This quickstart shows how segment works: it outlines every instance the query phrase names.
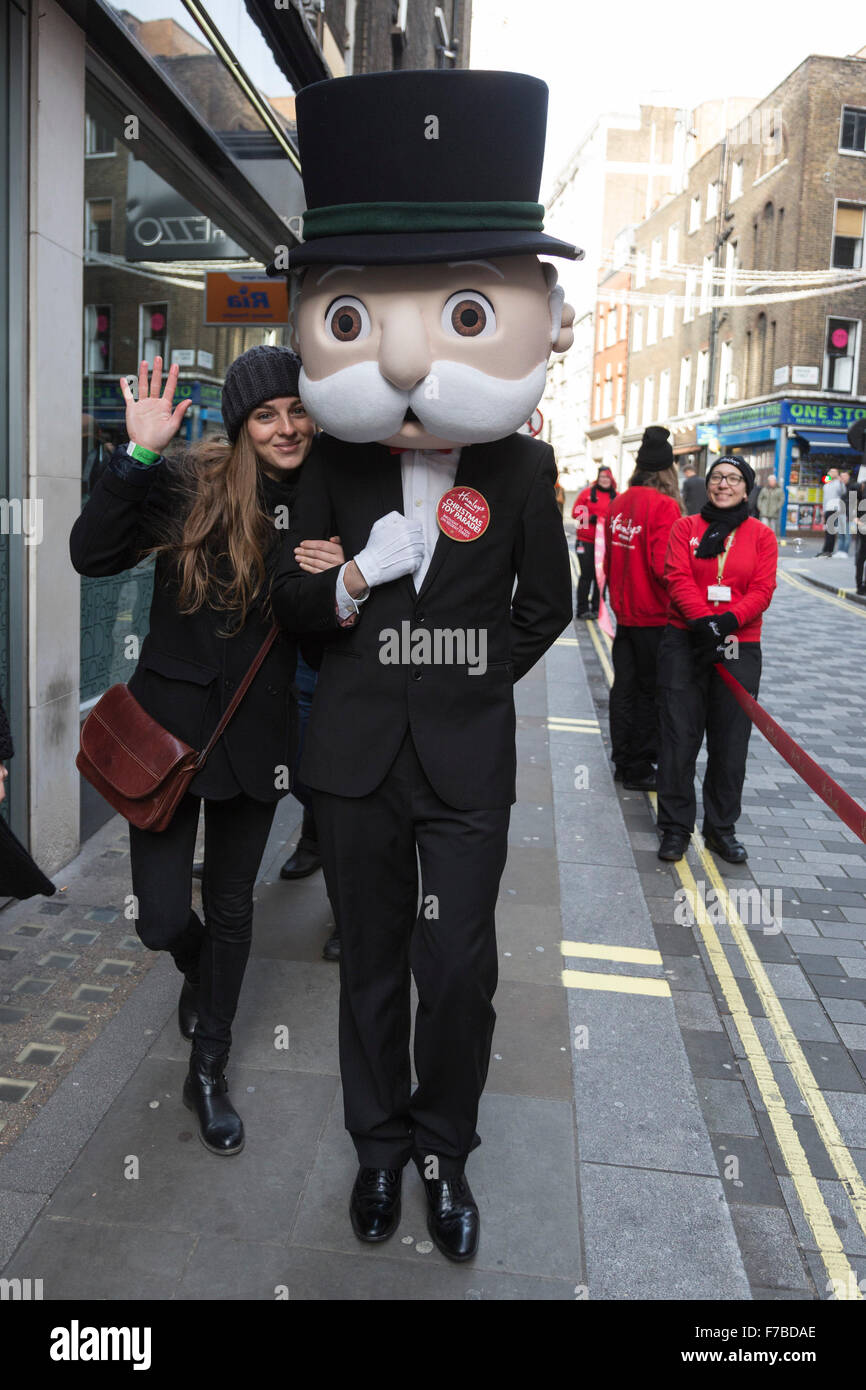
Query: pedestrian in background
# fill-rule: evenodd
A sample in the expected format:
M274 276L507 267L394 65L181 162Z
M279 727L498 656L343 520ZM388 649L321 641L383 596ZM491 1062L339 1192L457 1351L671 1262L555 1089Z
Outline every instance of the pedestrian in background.
M681 487L681 494L685 513L689 515L697 514L705 503L707 499L705 479L697 475L694 464L687 464L683 471L683 481Z
M765 485L760 492L758 500L758 517L765 524L778 536L779 532L779 520L784 499L784 489L779 486L776 474L770 474Z
M856 514L857 484L849 468L840 470L839 480L842 491L837 516L838 536L835 554L848 555L850 546L849 512ZM849 495L854 496L854 504L849 503Z
M171 409L179 369L172 365L162 396L162 360L156 357L150 387L148 363L140 364L137 401L122 377L129 444L114 452L72 530L70 548L74 569L91 577L120 573L152 554L156 561L149 629L128 688L143 709L165 729L194 748L203 748L272 626L270 579L289 533L282 520L293 492L291 474L315 427L297 397L299 360L288 349L260 346L246 352L229 366L221 395L228 440L203 440L182 457L166 459L163 453L181 427L189 399ZM293 687L297 643L283 631L272 645L229 725L194 779L166 829L156 832L130 826L130 853L137 933L150 950L169 950L184 980L177 1014L181 1033L193 1041L183 1103L198 1113L201 1141L214 1154L233 1155L244 1147L244 1124L229 1099L225 1075L233 1023L250 948L254 885L278 800L289 791L277 771L293 767L297 739L297 715ZM201 804L204 800L205 852L202 888L203 922L191 906L193 857ZM321 569L342 561L341 548L325 541Z
M761 616L770 603L776 583L778 544L770 529L748 515L748 496L756 475L742 457L721 456L707 474L708 501L698 516L681 518L672 528L664 567L669 596L668 624L661 639L658 670L660 741L657 781L658 797L659 859L674 861L682 858L694 827L696 811L695 762L706 734L707 765L703 783L703 836L708 846L730 863L743 863L748 853L734 834L740 811L751 722L713 666L721 661L751 696L758 696L761 667Z
M579 619L597 619L600 599L595 570L595 540L597 525L604 525L610 505L617 494L612 472L607 466L600 466L595 482L581 491L576 498L571 515L577 521L575 545L580 571L577 589L575 616Z
M840 481L838 469L834 467L829 470L826 481L823 486L822 502L825 536L822 550L818 553L818 557L828 557L833 554L837 536L838 520L838 513L843 493L843 489Z
M653 789L656 784L655 765L658 747L656 692L658 648L667 620L668 598L663 576L665 556L672 526L683 514L669 433L665 427L649 426L644 434L626 490L613 501L605 522L605 569L611 605L618 619L612 650L614 677L609 700L610 733L616 780L622 780L627 789Z

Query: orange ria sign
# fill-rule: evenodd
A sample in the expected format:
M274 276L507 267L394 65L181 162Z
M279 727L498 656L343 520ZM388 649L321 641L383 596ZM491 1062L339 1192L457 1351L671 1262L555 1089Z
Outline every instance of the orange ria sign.
M284 325L288 323L288 288L286 279L273 279L262 273L247 275L209 270L206 274L205 307L204 324L209 325L250 325L261 324Z

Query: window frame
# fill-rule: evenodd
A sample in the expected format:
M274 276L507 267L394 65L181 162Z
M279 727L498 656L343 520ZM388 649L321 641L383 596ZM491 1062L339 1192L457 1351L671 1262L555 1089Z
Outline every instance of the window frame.
M866 202L860 203L852 199L834 198L833 228L831 238L830 269L863 269L863 262L864 242L866 242ZM859 241L859 263L850 267L838 265L835 259L835 248L838 237L836 230L837 213L840 206L851 208L859 208L864 216ZM842 238L846 240L857 240L854 238Z
M862 107L843 103L840 116L838 147L838 153L856 156L862 158L866 158L866 106ZM851 111L860 115L864 118L864 148L860 150L843 146L842 141L845 115L846 111Z
M844 395L856 395L859 376L863 331L863 320L846 317L840 314L827 314L824 319L825 325L823 339L821 389L825 391L832 391ZM851 385L845 388L828 385L829 369L830 362L840 359L831 359L826 350L826 345L830 320L838 320L844 323L857 325L855 331L856 336L855 351L850 355L849 360L853 359Z

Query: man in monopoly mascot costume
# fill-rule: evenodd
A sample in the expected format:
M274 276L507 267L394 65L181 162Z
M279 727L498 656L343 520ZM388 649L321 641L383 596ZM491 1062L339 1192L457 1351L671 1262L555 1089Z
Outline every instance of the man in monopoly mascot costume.
M349 563L310 577L287 561L273 585L275 615L327 635L300 773L312 789L326 880L341 936L340 1056L346 1118L361 1163L349 1206L353 1228L363 1241L384 1241L399 1224L402 1169L413 1158L426 1186L430 1235L449 1259L468 1260L477 1250L480 1218L463 1167L479 1140L475 1126L490 1055L497 970L494 909L505 860L516 769L513 686L540 658L571 618L571 580L551 446L517 432L541 399L549 354L571 346L573 313L539 254L580 257L577 247L543 235L539 194L548 89L537 79L513 73L448 70L372 74L317 83L297 95L298 135L308 204L303 243L289 254L302 401L323 429L308 459L292 528L296 537L340 535ZM414 1049L418 1086L412 1091L410 1061L410 968L419 990Z

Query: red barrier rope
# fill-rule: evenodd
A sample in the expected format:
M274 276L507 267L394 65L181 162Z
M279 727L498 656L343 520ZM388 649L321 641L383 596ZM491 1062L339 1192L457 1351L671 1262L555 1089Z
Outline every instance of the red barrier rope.
M847 793L800 747L742 686L722 663L716 663L715 668L740 705L768 741L807 784L862 841L866 842L866 811Z

